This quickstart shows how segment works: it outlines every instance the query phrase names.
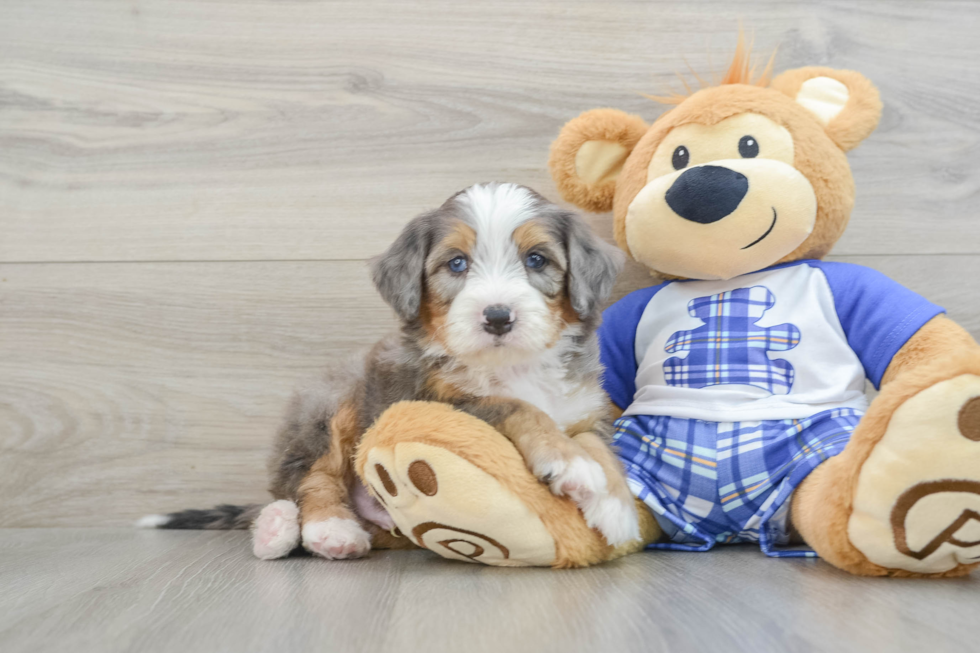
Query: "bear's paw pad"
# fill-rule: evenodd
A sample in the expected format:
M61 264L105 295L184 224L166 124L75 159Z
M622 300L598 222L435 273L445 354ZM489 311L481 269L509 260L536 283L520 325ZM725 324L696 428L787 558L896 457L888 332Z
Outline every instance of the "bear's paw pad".
M389 446L376 446L368 451L362 475L372 493L385 507L400 531L418 545L431 550L445 558L501 566L544 566L552 564L556 557L555 541L539 516L501 482L475 464L443 448L425 443L408 441Z
M911 397L895 411L884 434L861 469L854 498L854 509L847 526L850 540L870 561L887 568L923 573L943 573L962 565L980 562L980 376L967 374L939 383Z

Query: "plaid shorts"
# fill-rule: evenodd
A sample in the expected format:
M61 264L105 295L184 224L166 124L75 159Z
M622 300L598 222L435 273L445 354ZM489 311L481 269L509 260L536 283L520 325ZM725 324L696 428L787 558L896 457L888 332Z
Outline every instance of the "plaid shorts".
M775 550L790 543L788 517L791 495L804 478L821 463L842 451L863 414L858 410L844 408L825 411L804 419L724 423L656 416L625 416L616 421L614 440L626 470L631 491L650 508L665 533L665 540L652 544L650 548L697 551L705 551L720 543L757 542L767 555L775 557L815 557L814 551L794 549Z

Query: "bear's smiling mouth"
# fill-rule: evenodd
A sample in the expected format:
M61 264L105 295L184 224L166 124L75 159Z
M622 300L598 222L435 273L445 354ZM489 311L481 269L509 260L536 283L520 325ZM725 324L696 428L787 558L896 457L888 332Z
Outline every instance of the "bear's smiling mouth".
M773 218L771 224L764 234L763 234L757 239L751 243L740 249L744 250L749 248L757 244L763 240L771 233L775 226L777 219L777 214L776 209L772 206L773 214Z

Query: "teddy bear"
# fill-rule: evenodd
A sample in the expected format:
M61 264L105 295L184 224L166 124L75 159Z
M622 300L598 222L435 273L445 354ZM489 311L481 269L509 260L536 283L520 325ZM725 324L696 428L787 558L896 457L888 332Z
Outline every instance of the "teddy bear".
M703 551L721 544L751 541L772 557L816 556L852 574L878 576L960 576L980 565L980 345L932 303L872 269L823 260L849 222L856 191L846 155L873 132L882 113L879 92L858 72L818 67L798 68L771 78L771 64L756 78L742 43L721 83L681 96L654 98L673 106L650 125L639 117L609 108L589 110L566 124L553 144L549 165L558 190L567 201L592 212L612 211L615 240L627 255L664 281L629 294L605 311L600 332L605 388L616 411L615 443L641 514L641 540L614 549L588 528L570 500L552 495L528 471L513 447L485 423L437 404L395 405L364 435L355 468L367 487L390 489L382 499L402 535L449 558L503 565L585 566L646 548ZM864 391L866 380L881 391L869 404Z

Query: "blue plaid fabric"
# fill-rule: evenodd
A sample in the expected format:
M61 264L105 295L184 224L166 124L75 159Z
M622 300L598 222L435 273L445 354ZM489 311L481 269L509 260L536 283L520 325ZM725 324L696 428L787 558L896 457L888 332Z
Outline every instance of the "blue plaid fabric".
M758 542L765 554L775 557L814 557L813 551L792 549L776 550L789 542L788 514L792 492L816 466L842 451L863 413L844 408L825 411L806 419L725 423L657 416L625 416L616 421L614 438L633 493L652 509L666 536L665 541L652 544L651 548L704 551L719 543Z
M688 305L689 314L704 321L704 325L695 329L673 333L664 348L667 353L689 352L687 356L667 359L664 364L664 375L667 385L694 388L725 384L749 385L761 388L772 394L789 394L794 380L794 369L790 363L782 359L770 360L766 352L791 350L799 344L801 336L798 327L788 323L770 327L760 327L755 324L775 302L775 296L764 286L756 286L694 299Z

